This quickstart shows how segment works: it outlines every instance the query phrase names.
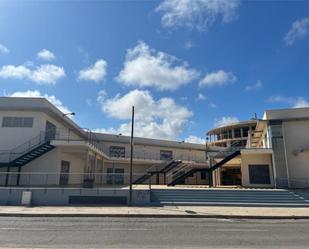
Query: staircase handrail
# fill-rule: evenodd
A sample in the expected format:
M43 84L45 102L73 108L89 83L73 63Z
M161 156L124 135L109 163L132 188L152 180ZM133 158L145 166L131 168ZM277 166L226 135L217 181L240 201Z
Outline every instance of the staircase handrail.
M4 158L7 160L0 159L0 161L5 162L9 162L17 158L21 155L26 153L30 151L36 147L46 142L47 142L45 134L46 135L47 133L43 131L40 131L40 134L32 138L25 142L10 150L8 150L1 152L1 155L8 155L8 156Z

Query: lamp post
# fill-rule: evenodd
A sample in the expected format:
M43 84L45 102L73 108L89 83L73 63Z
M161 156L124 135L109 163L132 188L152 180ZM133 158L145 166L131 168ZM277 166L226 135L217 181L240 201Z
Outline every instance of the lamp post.
M62 115L63 117L68 116L74 116L75 114L75 112L71 112L67 113L63 113Z
M134 143L133 139L134 133L134 106L132 106L132 111L131 128L131 132L130 149L131 147L130 156L130 164L129 181L130 185L129 190L129 204L131 207L132 203L132 180L133 162L133 151Z

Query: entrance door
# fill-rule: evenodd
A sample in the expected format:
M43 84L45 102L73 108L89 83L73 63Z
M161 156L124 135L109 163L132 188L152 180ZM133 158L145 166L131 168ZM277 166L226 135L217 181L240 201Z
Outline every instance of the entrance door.
M118 185L123 185L124 183L124 169L122 168L115 168L115 184Z
M49 141L55 139L56 135L56 126L50 122L48 121L46 121L45 136L45 141Z
M69 179L70 163L71 162L67 161L62 160L61 162L61 166L60 179L59 181L60 185L68 185Z
M221 171L221 184L224 185L241 185L241 172L240 168L223 168Z

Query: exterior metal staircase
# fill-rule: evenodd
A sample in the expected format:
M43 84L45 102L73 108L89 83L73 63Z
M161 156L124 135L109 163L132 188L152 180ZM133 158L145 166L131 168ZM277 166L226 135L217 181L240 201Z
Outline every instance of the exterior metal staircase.
M234 158L239 155L240 155L240 150L235 150L237 151L234 151L230 154L224 158L224 159L217 163L213 166L209 168L197 168L197 167L186 170L188 171L183 172L176 177L169 183L168 182L168 186L173 186L182 182L188 177L193 175L194 173L199 172L207 172L210 174L215 170L222 166L226 163Z
M46 132L42 132L37 136L13 149L12 150L0 153L0 167L19 167L19 168L25 165L39 157L45 154L54 148L54 146L50 144L50 141L52 137L47 135Z
M179 160L171 160L173 161L168 161L160 170L160 166L156 165L151 166L148 170L147 168L147 173L134 181L133 184L141 184L150 179L153 175L164 174L177 167L183 162Z

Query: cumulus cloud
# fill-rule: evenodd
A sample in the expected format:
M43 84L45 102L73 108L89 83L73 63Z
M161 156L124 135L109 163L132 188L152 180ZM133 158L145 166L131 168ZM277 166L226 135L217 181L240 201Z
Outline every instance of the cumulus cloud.
M163 52L157 52L149 47L145 42L139 41L137 46L127 51L126 59L123 68L116 79L122 83L129 86L150 87L154 87L160 90L175 90L181 86L189 83L198 77L198 73L196 70L189 68L188 63L180 60L175 57Z
M189 136L189 137L185 139L185 142L199 144L205 144L206 142L206 140L202 138L192 135Z
M51 61L55 59L55 55L50 51L46 49L43 49L37 53L37 58L42 60Z
M237 117L223 116L222 118L218 119L215 120L215 122L214 126L217 127L221 127L234 123L239 122L239 119Z
M297 20L293 22L291 27L284 37L283 40L287 46L291 46L292 45L297 41L303 39L309 32L309 19L308 17L300 20Z
M102 80L103 80L106 75L107 63L105 60L99 59L101 60L97 60L94 65L91 65L90 67L83 69L79 71L78 79L81 80L98 82Z
M33 97L40 98L45 98L54 105L63 113L69 113L71 112L69 108L64 105L63 104L62 102L53 95L43 94L41 94L41 92L37 90L29 90L27 91L20 91L7 95L11 97L16 97L35 98Z
M117 134L121 133L126 135L130 135L131 128L129 120L131 119L131 110L132 106L135 106L135 132L136 136L166 139L177 139L187 121L194 114L185 107L176 104L174 100L170 98L163 98L155 100L149 91L137 90L133 90L122 96L119 94L112 98L103 99L99 100L103 112L107 114L107 116L118 120L129 121L123 123L117 128L113 128L101 129L101 131L109 132Z
M207 96L203 95L205 94L199 93L196 99L196 100L200 101L207 100Z
M10 52L8 48L2 44L0 42L0 54L6 54Z
M52 85L56 84L57 81L64 77L65 77L65 72L63 68L55 65L48 64L44 64L39 66L34 69L31 68L25 65L13 66L15 65L5 65L0 68L0 78L9 79L27 79L39 84L47 84Z
M303 97L288 97L281 95L274 95L267 99L267 102L271 102L273 103L275 102L280 103L284 103L288 105L293 108L298 108L309 107L309 101L308 101Z
M200 31L207 30L217 19L221 19L223 23L227 23L235 19L236 15L236 11L240 4L240 0L173 0L164 0L156 9L156 11L162 13L161 23L164 27L169 28L173 28L186 27L190 29L196 29Z
M255 84L251 85L247 85L245 88L246 91L250 91L257 90L263 87L262 81L258 80L257 80Z
M205 86L210 86L208 87L215 86L220 86L235 82L237 79L235 75L231 72L226 72L223 70L217 70L219 71L212 72L205 75L204 78L199 81L199 85L200 87Z

